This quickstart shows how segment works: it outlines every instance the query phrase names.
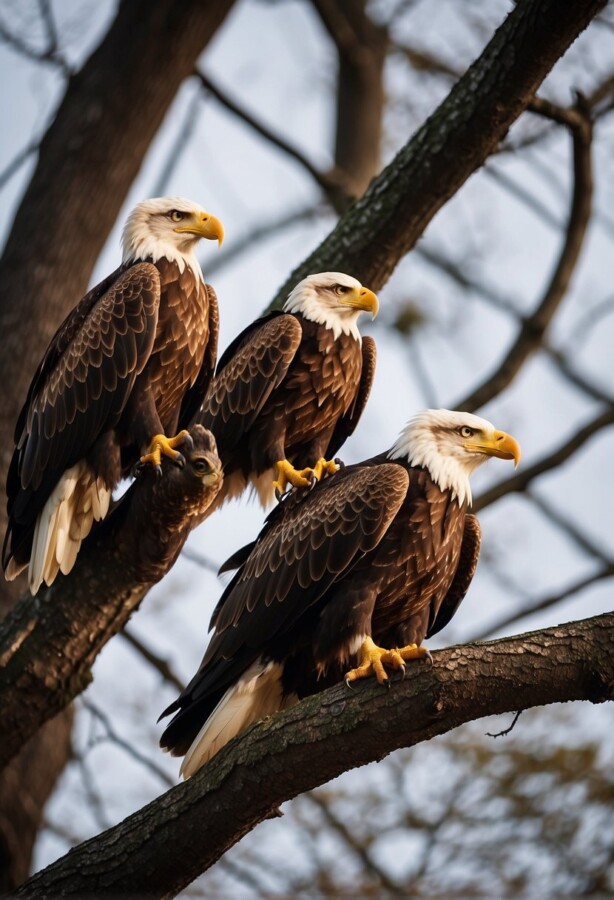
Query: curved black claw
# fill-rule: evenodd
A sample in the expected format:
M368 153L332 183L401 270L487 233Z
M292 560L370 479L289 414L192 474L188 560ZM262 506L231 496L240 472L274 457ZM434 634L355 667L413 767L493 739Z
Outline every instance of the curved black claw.
M154 466L154 472L157 479L161 479L163 475L163 473L162 466L158 464Z
M192 437L189 431L183 438L182 447L186 449L189 453L194 450L194 442Z
M339 471L345 468L345 463L339 458L334 458L334 463L339 467Z
M401 667L402 679L404 682L406 674L406 669L405 665L402 665Z
M426 648L423 648L426 650L425 656L424 658L426 662L427 660L429 664L432 668L433 662L433 660L431 652Z
M185 456L181 454L177 454L179 455L173 460L176 465L181 469L184 468L186 461Z
M314 486L318 484L318 480L314 473L312 472L306 477L308 477L309 485L308 490L313 490Z
M276 499L278 503L282 501L283 497L284 496L277 486L274 490L275 496Z
M391 682L389 678L387 678L382 682L382 686L386 687L389 691L391 688Z
M345 683L348 688L353 690L352 685L349 679L347 677L343 680L345 680Z

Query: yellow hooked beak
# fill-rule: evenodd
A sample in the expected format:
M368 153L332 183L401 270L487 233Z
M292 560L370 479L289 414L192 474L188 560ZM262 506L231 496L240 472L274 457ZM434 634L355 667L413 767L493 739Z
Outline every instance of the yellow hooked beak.
M515 468L518 466L521 458L521 451L520 446L514 437L502 431L494 430L491 435L482 436L476 435L474 439L466 441L464 445L467 450L474 452L479 452L491 457L495 457L507 460L514 460Z
M356 288L347 294L343 295L340 300L341 304L356 309L371 312L373 320L379 311L379 301L377 295L368 288L362 287Z
M191 215L190 219L185 223L175 228L175 232L192 234L198 237L218 241L218 245L221 246L224 238L224 229L222 224L218 218L204 211L200 211Z

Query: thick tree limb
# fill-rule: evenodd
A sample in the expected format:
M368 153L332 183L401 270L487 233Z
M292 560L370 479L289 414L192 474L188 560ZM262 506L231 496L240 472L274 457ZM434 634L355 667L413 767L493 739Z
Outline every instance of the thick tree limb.
M64 708L91 680L91 665L105 643L122 628L152 585L161 579L174 563L191 529L200 523L221 485L207 486L194 472L190 463L202 451L210 451L212 437L201 425L191 428L195 448L182 450L187 463L181 468L165 459L161 478L149 466L114 512L96 529L80 551L74 577L57 579L50 588L34 597L24 597L0 626L0 767L6 764L41 724ZM104 569L99 565L102 556L105 560Z
M218 755L193 778L171 790L113 828L79 846L24 884L16 896L41 898L76 897L117 893L161 898L173 896L218 859L234 843L277 808L279 804L352 768L380 759L397 748L412 746L480 717L572 700L599 702L614 699L614 613L493 642L455 647L434 653L432 667L418 663L405 681L395 681L388 692L371 683L352 690L341 684L255 726Z
M435 214L495 149L519 114L525 109L553 65L604 4L601 0L572 0L520 0L482 54L457 83L448 96L385 170L373 181L363 197L346 212L330 236L292 273L275 298L272 305L281 305L294 285L310 272L332 270L348 271L376 290L385 283L401 257L411 249Z

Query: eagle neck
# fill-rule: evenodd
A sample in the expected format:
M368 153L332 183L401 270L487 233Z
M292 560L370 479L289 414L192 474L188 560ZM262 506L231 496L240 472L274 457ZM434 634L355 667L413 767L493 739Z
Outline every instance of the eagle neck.
M191 252L183 252L171 247L160 248L154 240L151 246L142 246L136 252L130 252L130 248L124 253L123 264L127 265L142 262L150 262L156 266L161 260L177 264L179 273L182 274L187 267L191 270L197 282L204 284L204 277L196 255ZM148 242L142 241L144 245Z
M441 454L433 442L414 440L403 432L388 454L388 459L401 459L406 460L409 466L423 468L442 492L449 492L452 500L456 500L461 507L465 506L470 507L472 503L472 494L468 474L458 459Z
M358 314L352 310L348 316L341 315L334 310L324 310L303 300L299 303L292 303L292 294L284 306L285 312L297 315L324 327L332 332L334 340L338 339L341 334L349 335L361 345L362 339L358 327Z

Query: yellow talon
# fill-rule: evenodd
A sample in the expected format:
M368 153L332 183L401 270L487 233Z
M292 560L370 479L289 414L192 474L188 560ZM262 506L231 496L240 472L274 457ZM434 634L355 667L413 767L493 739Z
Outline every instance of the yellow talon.
M419 647L414 644L388 650L377 646L371 638L367 636L360 649L360 665L346 673L345 680L347 685L354 681L374 675L380 685L387 684L389 680L386 670L385 665L405 673L405 662L414 659L426 658L431 659L430 653L426 647Z
M150 463L157 467L161 465L162 456L166 456L173 460L179 459L181 455L175 448L183 445L186 439L189 438L189 432L184 429L172 438L168 438L163 434L155 435L152 439L146 453L140 459L141 464L145 464Z
M320 481L324 475L329 475L334 474L339 470L340 466L333 460L327 460L322 457L316 463L313 469L313 473L316 479Z
M289 483L294 487L309 487L311 483L308 476L313 475L313 471L310 467L298 471L287 459L282 459L275 464L276 472L276 479L273 484L276 494L282 495L286 490Z

